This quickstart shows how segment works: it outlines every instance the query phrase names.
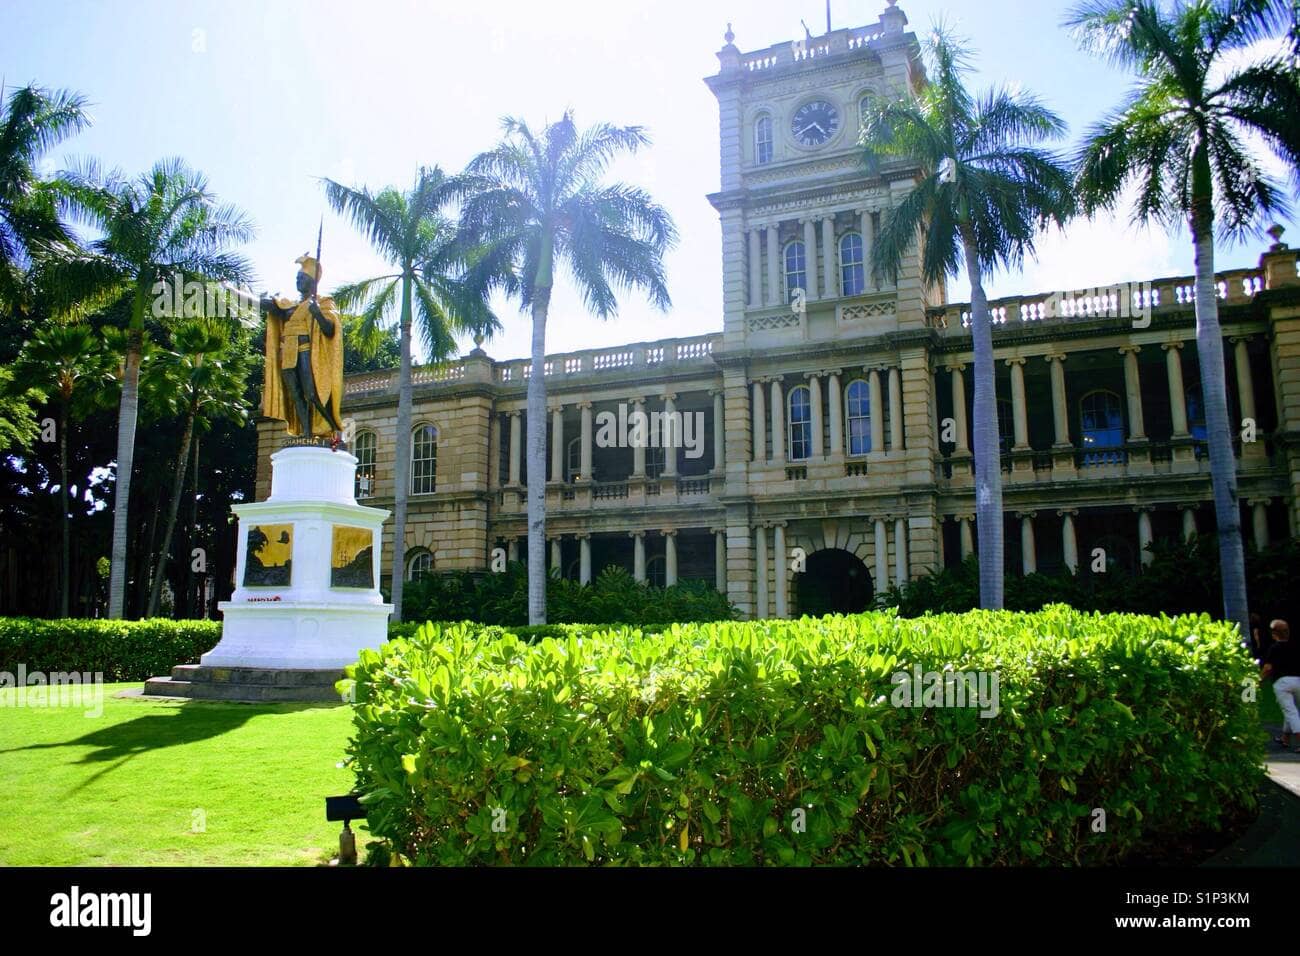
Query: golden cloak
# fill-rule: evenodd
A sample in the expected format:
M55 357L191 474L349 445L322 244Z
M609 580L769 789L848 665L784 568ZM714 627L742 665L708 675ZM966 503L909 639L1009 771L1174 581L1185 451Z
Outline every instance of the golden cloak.
M289 434L294 436L333 437L335 430L313 406L310 411L311 423L306 430L298 420L296 407L285 391L281 377L283 328L286 322L298 318L297 309L307 313L312 374L319 403L330 410L336 422L342 423L340 406L343 393L343 330L342 319L332 299L320 296L317 303L325 317L334 323L335 333L332 337L325 335L318 322L308 313L309 300L275 299L276 307L292 313L287 320L269 312L267 318L262 414L266 417L285 421Z

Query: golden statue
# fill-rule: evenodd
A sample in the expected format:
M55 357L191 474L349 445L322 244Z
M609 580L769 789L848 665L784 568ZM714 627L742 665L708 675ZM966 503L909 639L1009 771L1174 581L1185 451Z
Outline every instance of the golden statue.
M334 437L342 431L340 409L343 392L343 339L341 318L332 298L316 296L321 270L317 258L304 254L295 261L300 267L296 284L302 298L296 302L286 298L263 296L258 303L267 318L264 385L262 410L263 416L284 421L291 436Z

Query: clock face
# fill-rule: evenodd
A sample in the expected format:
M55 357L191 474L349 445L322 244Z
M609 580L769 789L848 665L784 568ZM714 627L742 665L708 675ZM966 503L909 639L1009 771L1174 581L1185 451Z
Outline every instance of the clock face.
M794 114L791 124L792 134L797 142L806 147L820 146L829 140L839 129L840 119L837 109L829 102L818 100L803 105Z

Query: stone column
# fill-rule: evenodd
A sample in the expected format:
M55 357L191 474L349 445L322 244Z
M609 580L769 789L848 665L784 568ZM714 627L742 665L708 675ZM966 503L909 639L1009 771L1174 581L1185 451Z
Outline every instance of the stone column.
M642 583L646 582L646 564L645 533L641 531L628 532L634 544L634 565L633 574L636 581Z
M725 596L728 590L726 559L726 529L714 529L715 543L715 589Z
M1070 445L1066 389L1063 365L1065 358L1064 354L1049 354L1045 357L1049 364L1050 372L1054 427L1054 444L1059 447Z
M1140 561L1143 566L1149 565L1153 559L1153 554L1147 549L1153 540L1153 533L1150 515L1152 508L1145 506L1136 508L1138 520L1138 542Z
M674 479L677 475L678 453L682 440L681 424L676 415L675 400L675 393L664 393L664 425L661 431L661 440L664 446L664 466L663 477Z
M883 454L885 450L884 431L884 416L885 410L883 402L879 370L874 368L869 370L868 378L870 413L871 445L870 451L875 454Z
M1062 531L1064 563L1071 572L1077 571L1078 565L1078 548L1074 522L1074 517L1077 513L1077 509L1063 509L1057 512L1063 518Z
M785 541L785 522L777 522L774 526L773 560L775 576L775 615L779 618L788 618L788 575L789 571Z
M1186 411L1185 394L1181 365L1180 349L1184 343L1172 341L1161 346L1166 352L1168 380L1174 438L1185 438L1190 436Z
M671 587L677 583L678 562L677 555L676 537L677 531L673 529L667 529L662 532L665 542L665 585Z
M1269 532L1267 516L1267 506L1270 499L1251 499L1249 503L1252 509L1252 520L1255 548L1261 551L1269 546Z
M552 429L551 480L555 482L561 482L565 480L565 447L563 429L563 404L552 405Z
M753 434L753 462L762 464L766 459L766 432L764 386L765 379L757 378L752 384Z
M767 281L768 285L766 306L775 306L782 301L780 286L781 274L781 268L779 242L779 224L773 223L768 225L766 229L767 267Z
M724 396L723 390L714 388L711 392L713 400L713 427L714 471L720 475L724 472L725 466L724 454L725 446L725 429Z
M951 384L953 411L956 435L954 454L963 455L969 453L969 449L963 366L959 364L947 366L951 374Z
M807 301L814 301L818 299L818 277L816 233L815 221L809 217L802 220L807 274L806 297ZM824 267L830 269L830 264L825 262Z
M648 420L645 416L644 406L645 402L643 398L638 397L631 399L632 409L632 415L637 417L637 421L641 422L643 426L639 430L641 440L633 443L633 466L632 477L640 479L644 478L646 474L646 447L648 443Z
M771 383L771 426L772 448L772 461L777 464L784 464L785 460L784 423L784 400L782 384L780 378L772 378Z
M971 555L974 550L973 535L972 530L973 516L969 515L960 515L959 520L960 548L961 556L963 560Z
M755 539L755 553L756 619L763 619L769 617L768 596L768 581L767 538L766 527L760 524L754 527Z
M1256 406L1252 371L1249 359L1248 345L1249 335L1233 338L1240 413L1243 419L1256 419ZM1237 428L1243 427L1239 422Z
M887 537L884 519L876 518L874 524L874 537L875 589L879 591L888 590L889 586Z
M1138 358L1139 346L1127 345L1118 350L1124 357L1125 386L1129 419L1129 441L1145 441L1144 426Z
M1182 534L1184 542L1189 542L1198 534L1194 505L1183 505L1181 509L1182 511Z
M834 227L834 215L824 217L821 221L822 229L822 257L824 265L823 274L823 298L831 299L837 295L836 276L836 265Z
M899 516L895 521L894 535L895 539L895 580L900 586L904 584L910 579L907 556L907 519Z
M763 302L762 287L761 256L761 227L755 227L751 226L748 230L749 306L753 310L761 307Z
M579 571L580 583L584 585L590 584L592 578L590 540L590 534L578 534L580 552Z
M580 465L581 479L586 482L593 481L592 450L593 439L592 416L592 402L581 402L579 406L581 413L581 444Z
M808 382L811 410L810 419L812 436L811 449L811 459L820 460L824 457L821 383L817 373L808 373Z
M903 409L900 372L898 367L894 366L889 369L890 448L890 452L901 452L904 446L903 425Z
M553 577L561 577L563 573L562 560L562 541L560 536L550 537L551 573Z
M874 288L871 269L871 250L874 243L872 214L870 210L859 210L860 233L862 238L864 285L864 290L869 290Z
M1018 512L1021 522L1022 571L1026 575L1036 573L1036 551L1033 521L1036 512Z
M843 403L840 375L839 370L833 370L828 373L829 448L829 453L832 459L836 459L842 456L844 447Z
M1029 448L1027 420L1027 407L1025 391L1024 372L1025 358L1017 357L1005 360L1010 369L1013 412L1014 445L1017 450Z
M518 560L518 538L507 538L507 559L508 563L516 563Z

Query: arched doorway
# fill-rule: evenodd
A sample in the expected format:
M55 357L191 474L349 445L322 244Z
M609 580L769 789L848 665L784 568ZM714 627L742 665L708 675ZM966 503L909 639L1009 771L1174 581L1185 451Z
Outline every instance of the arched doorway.
M796 595L798 614L816 616L834 613L860 613L869 607L873 594L873 586L870 574L865 564L851 552L839 549L824 549L808 555L805 573L796 575Z

